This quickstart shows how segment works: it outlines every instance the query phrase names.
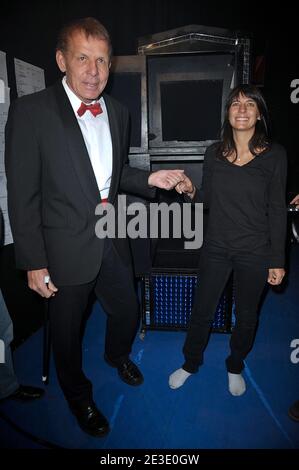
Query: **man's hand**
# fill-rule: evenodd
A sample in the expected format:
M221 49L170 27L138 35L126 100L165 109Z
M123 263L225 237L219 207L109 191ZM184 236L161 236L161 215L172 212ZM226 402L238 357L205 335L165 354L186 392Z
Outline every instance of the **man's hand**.
M29 288L33 290L43 297L48 298L55 295L58 290L52 282L48 271L45 267L44 269L34 270L27 272L28 284Z
M270 268L269 270L268 279L268 283L272 285L280 285L285 275L285 270L282 268Z
M196 191L196 187L195 187L190 179L187 175L184 175L184 180L176 185L175 190L180 194L184 193L192 199L193 199Z
M174 188L178 183L184 180L184 170L178 170L161 170L151 173L148 179L149 186L154 186L161 189L170 190Z
M299 209L299 194L297 194L290 202L290 204L295 204L297 209L298 207Z

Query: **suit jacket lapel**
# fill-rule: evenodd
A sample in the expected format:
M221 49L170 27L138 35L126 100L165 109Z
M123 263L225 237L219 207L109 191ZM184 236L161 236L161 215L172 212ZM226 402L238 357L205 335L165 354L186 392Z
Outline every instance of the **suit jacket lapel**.
M110 129L112 144L112 157L113 161L111 183L109 194L109 202L113 202L118 188L119 177L120 173L121 164L120 153L121 155L120 142L119 127L116 114L115 108L108 95L104 94L103 96L105 101L106 106L108 115Z
M71 105L60 81L54 86L54 90L56 97L60 113L65 130L66 140L71 158L79 181L85 194L92 204L95 205L100 202L100 195L88 152L79 125L75 116Z

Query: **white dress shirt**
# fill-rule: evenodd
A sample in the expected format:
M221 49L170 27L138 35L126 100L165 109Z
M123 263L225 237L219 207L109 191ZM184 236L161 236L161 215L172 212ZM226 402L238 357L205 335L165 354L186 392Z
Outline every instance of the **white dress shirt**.
M86 111L80 118L77 112L81 104L81 101L70 88L66 81L66 77L63 76L62 83L69 99L79 124L85 143L100 193L102 199L108 198L111 180L112 170L112 144L108 116L106 106L102 96L99 101L103 112L95 117L93 115L90 111Z

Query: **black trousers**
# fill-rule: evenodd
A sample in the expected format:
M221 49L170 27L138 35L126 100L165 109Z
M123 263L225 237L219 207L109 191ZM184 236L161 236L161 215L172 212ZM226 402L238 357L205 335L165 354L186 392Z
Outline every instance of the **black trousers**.
M252 347L257 324L258 306L268 275L268 257L255 255L251 253L234 252L209 243L203 247L200 264L199 283L194 303L193 311L191 316L189 328L183 350L185 361L183 368L190 373L195 373L203 362L204 350L207 344L216 309L221 295L232 271L234 272L234 291L236 311L236 323L231 336L230 345L231 352L226 361L227 370L232 373L240 374L244 367L244 360Z
M128 358L134 338L137 332L139 317L139 308L134 283L134 279L131 265L126 265L120 257L113 245L111 240L106 239L103 261L97 278L88 284L72 286L58 286L58 293L50 301L49 308L54 359L60 385L68 402L71 406L79 403L89 403L92 399L92 386L82 370L82 333L86 311L92 292L96 295L107 315L105 343L105 353L109 360L116 365Z

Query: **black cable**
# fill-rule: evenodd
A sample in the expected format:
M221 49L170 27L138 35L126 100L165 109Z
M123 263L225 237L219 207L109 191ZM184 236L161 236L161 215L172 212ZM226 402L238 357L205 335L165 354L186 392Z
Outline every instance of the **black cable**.
M34 442L47 448L54 449L65 449L67 448L52 443L48 441L38 437L26 431L10 419L6 414L1 411L0 412L0 418L10 425L16 431L24 436L28 439Z

